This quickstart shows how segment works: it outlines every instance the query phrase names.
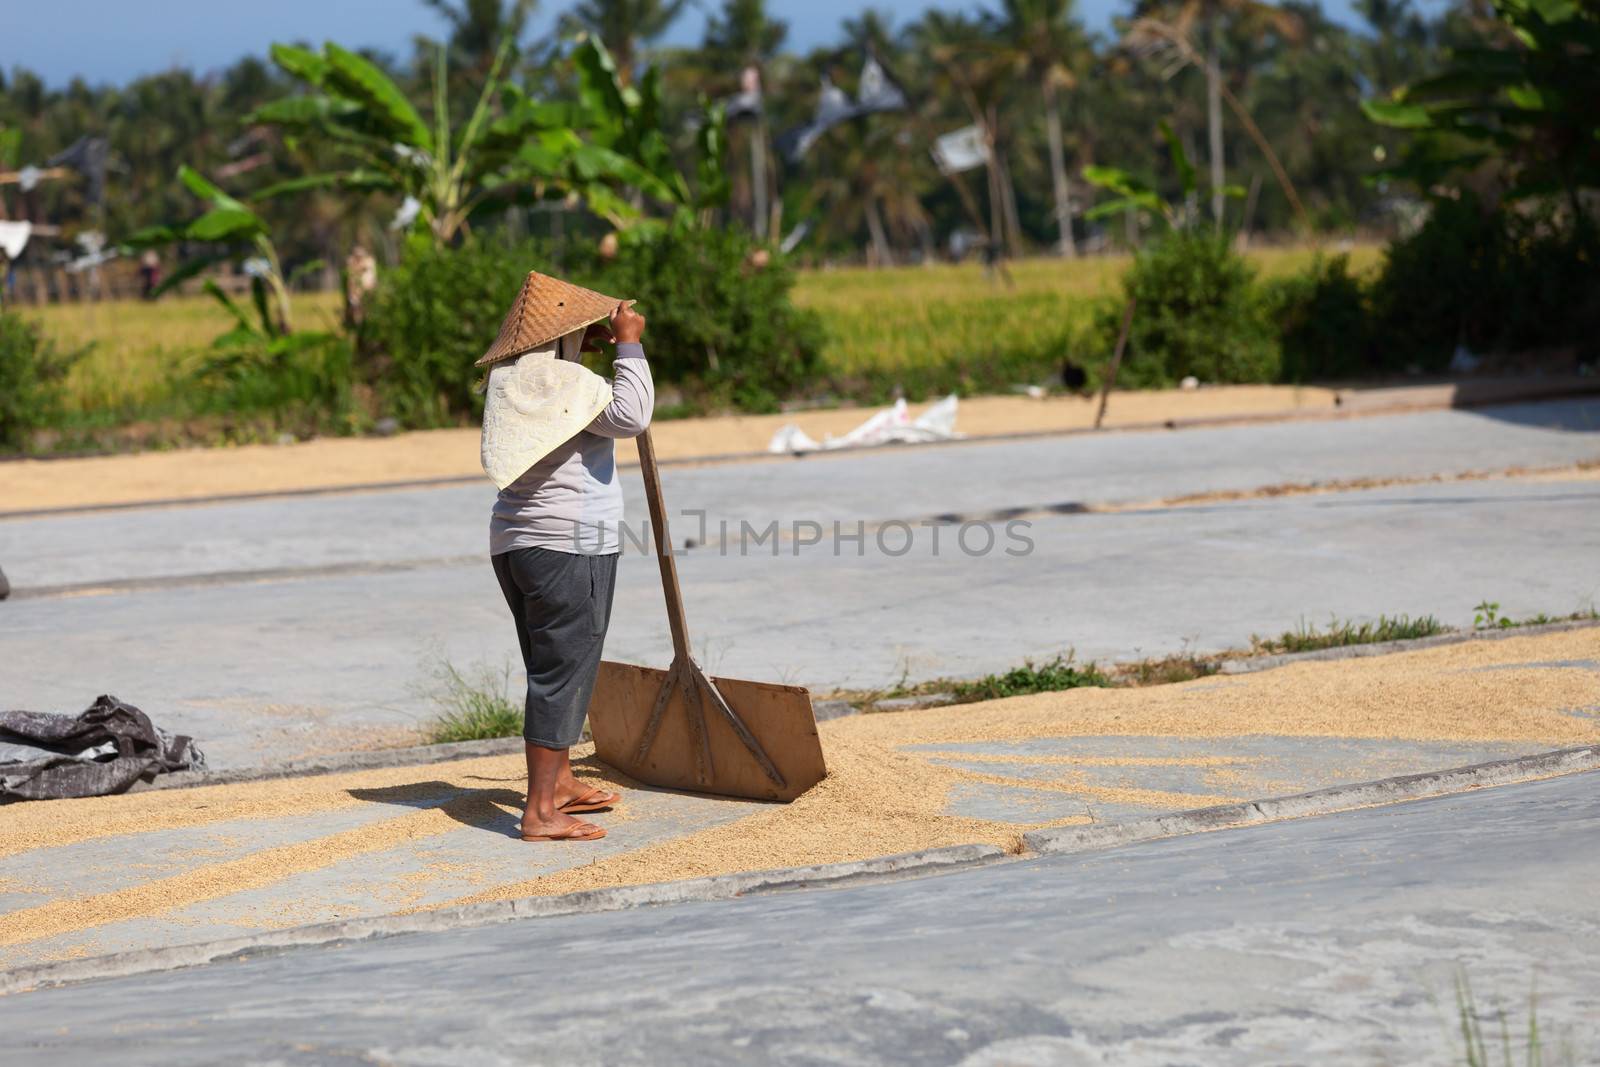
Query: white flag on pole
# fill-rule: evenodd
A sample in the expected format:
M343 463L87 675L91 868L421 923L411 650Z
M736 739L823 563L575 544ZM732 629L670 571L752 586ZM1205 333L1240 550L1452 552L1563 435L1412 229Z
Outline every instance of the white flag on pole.
M981 128L977 125L971 125L937 137L933 149L933 156L941 172L947 175L967 170L987 163L989 159L989 149Z

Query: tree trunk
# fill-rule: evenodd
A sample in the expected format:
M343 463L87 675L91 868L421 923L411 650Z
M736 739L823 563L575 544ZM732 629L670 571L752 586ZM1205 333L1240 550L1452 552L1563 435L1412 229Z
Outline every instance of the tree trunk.
M998 143L998 119L996 105L989 104L984 125L992 179L991 191L998 204L998 213L993 213L997 224L994 236L997 242L1003 241L1007 255L1017 259L1021 254L1020 228L1017 218L1015 192L1010 173Z
M986 123L984 129L988 151L985 166L990 219L989 234L989 257L996 261L1004 256L1006 242L1000 180L992 130Z
M1020 258L1022 254L1022 238L1015 191L1015 186L1006 160L1002 157L998 159L999 170L1002 180L1002 192L1007 228L1008 252L1012 258Z
M1244 206L1237 242L1238 249L1242 252L1248 249L1250 241L1250 233L1261 184L1261 177L1258 173L1253 175Z
M865 213L877 266L893 266L892 251L888 242L879 210L875 194L869 192L866 196Z
M750 137L752 204L752 227L756 240L762 241L766 240L768 229L767 181L765 161L766 137L766 127L764 118L758 117Z
M1058 228L1057 254L1067 258L1075 258L1076 250L1072 232L1072 211L1064 155L1063 138L1057 85L1047 72L1043 84L1056 219Z
M1224 170L1220 54L1220 17L1214 14L1208 22L1207 55L1206 59L1207 109L1212 197L1212 206L1215 227L1220 232L1223 224L1225 201L1223 189L1225 182Z

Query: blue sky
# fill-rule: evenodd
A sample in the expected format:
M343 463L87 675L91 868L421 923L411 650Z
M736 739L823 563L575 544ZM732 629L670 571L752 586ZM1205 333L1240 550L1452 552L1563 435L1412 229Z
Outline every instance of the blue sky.
M0 69L27 66L56 87L79 75L92 83L119 82L179 65L210 71L248 53L263 54L271 40L334 40L351 47L373 46L407 56L414 33L441 34L444 22L417 0L179 0L16 0L0 21ZM790 46L802 49L835 40L840 22L864 6L849 0L773 0L769 9L790 23ZM720 6L720 0L690 0L690 7L668 36L673 43L699 40L707 11ZM874 6L892 13L898 21L909 20L932 6L955 10L977 7L974 1L879 0ZM1105 29L1111 16L1127 7L1126 0L1078 0L1082 17L1092 28ZM568 0L545 0L538 26L547 31ZM1326 7L1339 19L1350 21L1350 0L1323 0Z

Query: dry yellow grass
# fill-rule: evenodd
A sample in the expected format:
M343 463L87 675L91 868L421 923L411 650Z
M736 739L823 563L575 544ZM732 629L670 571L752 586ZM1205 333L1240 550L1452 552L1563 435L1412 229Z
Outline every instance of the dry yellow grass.
M829 372L846 377L890 370L911 370L922 364L991 351L999 344L1046 345L1062 337L1063 328L1087 315L1096 301L1114 291L1130 258L1116 255L1075 260L1031 259L1010 264L1011 286L987 275L977 263L878 270L859 268L813 271L802 275L794 296L798 304L818 311L830 331L823 359ZM1248 258L1264 278L1304 269L1317 252L1307 248L1256 250ZM1352 268L1360 272L1376 265L1381 251L1371 245L1351 249Z
M987 277L981 265L969 264L873 270L854 268L803 272L796 283L795 302L820 313L828 329L824 360L826 372L846 378L887 371L910 371L923 364L982 357L999 342L1048 342L1060 336L1064 325L1113 288L1128 262L1126 257L1099 257L1070 261L1031 259L1011 264L1012 288ZM191 369L208 343L231 325L226 313L208 296L170 297L154 304L132 301L23 309L65 347L95 346L90 355L74 368L68 382L72 406L81 412L132 411L165 398L173 373ZM331 292L296 296L298 322L305 328L333 328L337 322L338 294ZM1251 260L1265 278L1303 268L1314 253L1309 248L1250 252ZM1356 269L1366 269L1378 261L1378 249L1362 245L1351 252Z
M138 301L54 305L22 310L39 322L60 347L73 350L92 345L89 354L72 368L68 380L70 406L82 412L135 410L145 405L158 403L167 395L173 377L194 369L210 341L233 325L225 312L210 296L173 297L153 303ZM331 329L337 325L338 294L331 292L297 296L296 309L304 328Z

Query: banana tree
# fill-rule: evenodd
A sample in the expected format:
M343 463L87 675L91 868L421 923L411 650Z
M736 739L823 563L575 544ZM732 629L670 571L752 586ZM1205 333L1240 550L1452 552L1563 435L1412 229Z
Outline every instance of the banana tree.
M588 137L583 149L574 151L574 159L586 161L585 176L653 200L670 211L675 224L709 224L711 212L726 203L730 190L725 168L726 122L721 106L705 106L695 136L693 183L678 166L669 140L661 96L659 68L650 68L633 84L626 84L606 47L592 35L582 35L572 54L579 82L579 112ZM599 202L590 186L590 206L625 226L640 221L636 196L632 217L615 217L616 200Z
M157 297L219 264L249 256L252 300L258 321L256 325L212 279L205 279L204 290L220 302L241 327L269 337L285 336L293 332L289 283L277 250L263 218L243 202L231 196L187 164L179 169L179 183L208 206L204 214L186 224L155 226L135 233L124 243L131 248L151 248L189 242L205 245L207 250L186 260L152 292ZM320 264L306 264L300 270L312 269Z
M1600 12L1572 0L1494 0L1494 10L1502 25L1503 43L1455 49L1445 72L1397 90L1389 100L1363 100L1364 113L1376 123L1423 134L1400 165L1387 176L1410 178L1426 190L1452 173L1498 158L1505 166L1509 181L1508 200L1562 193L1576 216L1585 214L1581 190L1600 186L1600 60Z
M1096 220L1130 211L1147 212L1161 219L1174 231L1187 229L1196 221L1197 213L1194 209L1198 185L1198 172L1168 122L1164 120L1158 125L1173 167L1179 177L1183 198L1177 203L1170 202L1152 187L1129 172L1120 168L1095 165L1085 166L1082 172L1085 181L1116 195L1115 199L1099 203L1085 213L1086 220ZM1225 185L1212 191L1214 196L1237 198L1246 194L1238 185Z
M274 45L270 53L276 64L310 90L257 108L249 120L325 143L348 167L298 178L264 189L257 198L287 195L318 187L385 192L406 198L415 208L414 229L442 247L467 228L473 212L495 198L530 198L580 191L610 175L611 158L588 151L574 128L575 110L569 106L536 102L502 76L513 45L509 38L499 47L468 120L458 129L452 129L445 51L438 50L432 78L432 116L427 121L390 77L368 59L330 42L319 52L290 45Z

